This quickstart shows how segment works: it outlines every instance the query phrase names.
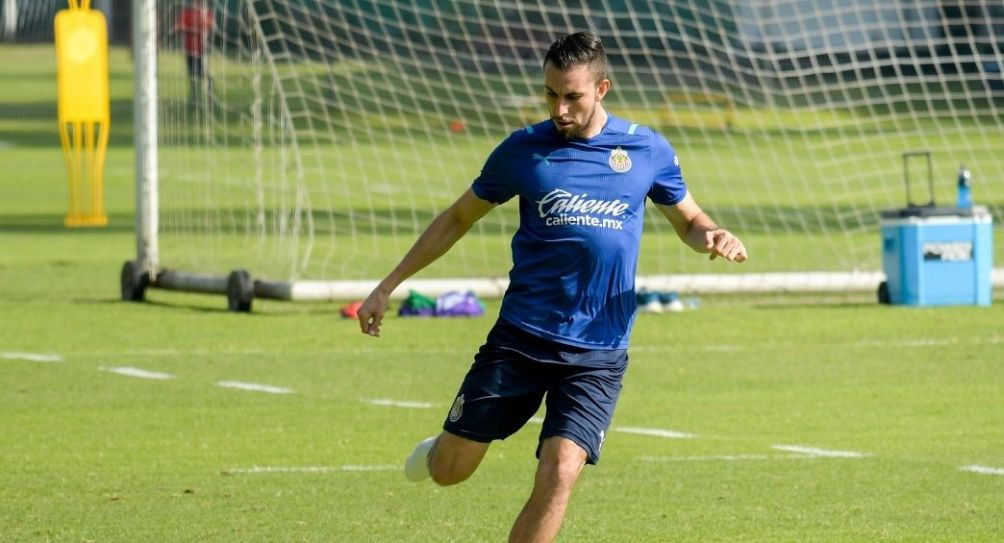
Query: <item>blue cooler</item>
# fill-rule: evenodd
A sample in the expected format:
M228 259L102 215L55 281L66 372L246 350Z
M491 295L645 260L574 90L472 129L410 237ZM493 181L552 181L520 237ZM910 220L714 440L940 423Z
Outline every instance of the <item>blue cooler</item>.
M886 303L922 306L951 305L990 305L992 294L993 241L992 236L992 218L985 207L951 208L928 206L910 206L902 209L883 211L881 215L882 255L884 271L887 279L879 289L879 300Z

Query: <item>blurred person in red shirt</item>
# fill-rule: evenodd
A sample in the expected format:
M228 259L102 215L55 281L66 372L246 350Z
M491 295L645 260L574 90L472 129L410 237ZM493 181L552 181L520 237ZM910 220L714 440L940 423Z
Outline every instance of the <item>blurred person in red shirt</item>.
M210 36L215 27L213 9L207 6L205 0L190 0L179 11L175 24L175 31L182 34L183 47L185 52L190 89L189 98L191 102L196 103L203 99L211 99L211 82L208 74L207 55L210 44Z

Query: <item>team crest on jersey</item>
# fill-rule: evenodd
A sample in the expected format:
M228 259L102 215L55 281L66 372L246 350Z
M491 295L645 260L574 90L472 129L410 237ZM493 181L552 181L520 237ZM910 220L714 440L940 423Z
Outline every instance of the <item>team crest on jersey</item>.
M632 162L626 151L618 147L612 151L608 161L611 169L618 173L626 173L632 168Z
M450 422L454 422L458 421L461 417L463 413L463 406L465 401L463 393L455 399L449 413L449 418Z

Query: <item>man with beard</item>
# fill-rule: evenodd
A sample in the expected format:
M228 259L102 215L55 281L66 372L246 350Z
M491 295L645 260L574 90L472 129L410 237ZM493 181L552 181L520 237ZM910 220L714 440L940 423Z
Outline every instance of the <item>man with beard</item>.
M435 218L393 271L375 288L357 312L362 332L377 337L394 288L441 256L492 208L518 196L521 223L512 241L513 266L499 316L462 383L440 434L420 442L405 463L405 475L416 482L429 477L442 486L461 483L474 473L493 440L504 439L523 427L544 401L547 408L537 446L538 463L533 490L510 532L510 541L552 541L561 526L573 486L585 465L597 463L628 364L627 345L636 313L635 278L646 197L667 217L680 239L696 251L733 262L744 262L748 255L741 240L709 219L688 192L675 151L659 133L609 114L601 103L611 88L606 56L599 37L582 31L553 42L543 61L544 89L551 118L513 133L490 154L479 176L460 198Z

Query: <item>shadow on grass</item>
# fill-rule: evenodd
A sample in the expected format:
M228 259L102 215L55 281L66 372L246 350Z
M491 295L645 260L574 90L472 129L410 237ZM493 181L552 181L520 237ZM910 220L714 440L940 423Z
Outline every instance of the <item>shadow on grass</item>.
M206 295L206 299L215 298L219 300L219 307L214 307L194 303L189 299L184 299L185 296L191 296L191 293L185 293L184 296L179 296L179 300L145 300L141 302L126 301L113 297L94 299L86 299L80 298L72 300L72 304L85 305L96 305L109 306L120 305L151 306L159 309L168 308L179 311L184 311L203 314L214 314L231 313L227 308L227 300L225 295Z
M69 228L64 225L65 214L41 213L40 214L10 215L0 215L0 232L10 233L63 234L72 233L82 235L99 235L111 232L116 233L130 233L135 231L135 216L131 214L108 214L108 225L99 227L91 227Z
M759 303L753 302L749 305L755 309L783 310L813 308L824 308L833 309L837 308L848 309L857 309L872 308L877 306L886 307L893 307L886 304L879 304L876 294L861 293L862 301L846 301L847 294L837 294L827 297L821 296L811 301L798 300L784 301L775 301L767 303ZM865 298L870 298L872 301L866 301Z
M876 284L876 290L865 290L822 292L768 292L725 294L709 294L701 297L710 305L740 305L759 310L786 310L822 307L833 309L837 308L854 309L870 308L878 305Z
M921 308L929 310L964 307L978 307L972 304L965 304L945 306L924 306L883 304L878 302L877 289L877 284L876 289L871 291L826 292L818 293L777 293L759 294L740 296L736 302L761 310L788 310L809 308L844 309L860 309L885 308L882 310L893 310L900 311ZM992 291L992 303L997 304L1004 302L1004 289L997 288ZM889 314L890 318L896 318L896 315Z
M128 302L122 301L119 303L142 303L159 309L170 308L179 311L183 311L202 314L224 314L231 313L227 307L227 299L225 295L203 295L205 300L216 299L219 305L218 307L212 307L208 305L201 305L185 299L171 300L151 300L147 299L142 302ZM253 313L232 313L236 315L244 315L255 314Z
M203 314L233 314L236 318L251 315L261 318L278 318L309 315L317 315L340 316L339 311L345 301L321 301L299 302L272 300L255 300L250 312L244 313L230 311L227 307L227 299L225 295L182 293L158 289L159 293L167 292L166 299L148 300L141 302L129 302L113 300L118 303L142 303L158 308L169 308L179 311ZM210 303L218 303L218 308L193 302L189 296L198 296Z
M58 117L55 103L22 103L2 102L0 106L0 119L26 122L23 126L15 128L1 138L16 147L47 148L60 145L58 126ZM134 103L130 100L119 99L110 101L110 111L111 123L108 146L113 147L117 146L130 147L134 146L133 120L132 113Z

